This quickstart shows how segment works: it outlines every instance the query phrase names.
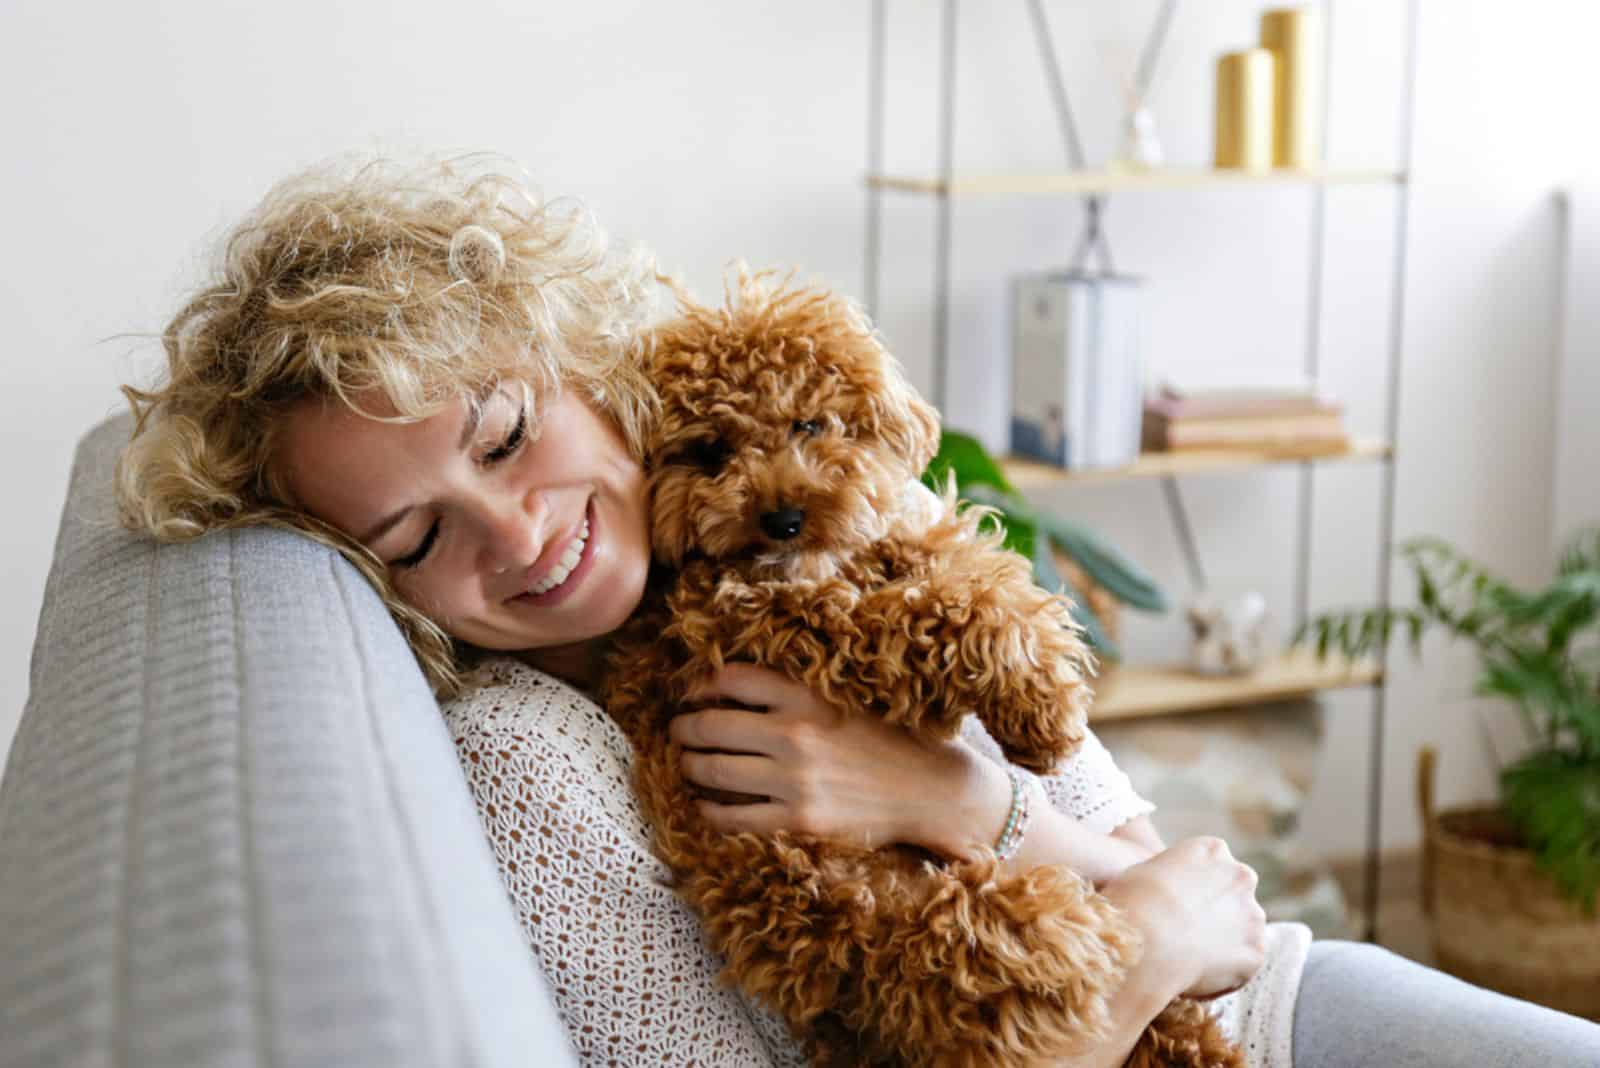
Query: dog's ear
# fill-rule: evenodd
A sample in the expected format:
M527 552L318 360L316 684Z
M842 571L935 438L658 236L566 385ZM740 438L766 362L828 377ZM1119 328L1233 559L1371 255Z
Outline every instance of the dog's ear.
M831 354L824 362L824 370L839 373L865 391L865 403L880 442L905 461L913 478L921 475L937 453L940 435L940 414L920 396L907 379L898 361L887 351L864 311L847 297L821 288L801 293L808 299L800 306L813 321L809 332L823 342L823 351Z
M877 422L879 436L895 453L905 459L914 478L921 475L937 453L940 436L940 419L936 410L921 397L906 379L898 364L889 359L885 368L881 388L871 396L869 402Z
M695 501L695 487L700 475L682 463L673 463L669 457L655 456L649 477L647 502L652 556L659 563L674 569L679 568L696 547L695 523L698 515L698 507Z

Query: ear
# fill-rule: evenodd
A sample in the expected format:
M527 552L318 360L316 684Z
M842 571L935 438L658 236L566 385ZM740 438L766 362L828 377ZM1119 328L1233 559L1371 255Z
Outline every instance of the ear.
M912 388L897 365L890 361L886 367L880 392L872 398L872 407L878 423L879 435L898 455L904 457L915 478L923 473L937 452L940 434L940 419L937 411Z

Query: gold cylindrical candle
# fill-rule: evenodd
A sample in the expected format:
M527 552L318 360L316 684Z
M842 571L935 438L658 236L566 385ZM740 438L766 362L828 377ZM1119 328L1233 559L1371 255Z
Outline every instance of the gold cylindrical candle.
M1218 59L1214 143L1214 164L1219 168L1271 169L1273 159L1274 59L1266 49L1253 48L1223 55Z
M1322 27L1319 12L1314 8L1270 9L1262 14L1260 26L1261 45L1273 53L1276 67L1273 160L1277 167L1311 168L1320 164L1320 101L1322 89Z

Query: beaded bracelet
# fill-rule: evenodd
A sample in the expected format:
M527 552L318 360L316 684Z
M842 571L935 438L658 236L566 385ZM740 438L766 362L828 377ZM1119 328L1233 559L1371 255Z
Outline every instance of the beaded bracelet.
M1002 861L1010 859L1019 850L1027 830L1031 814L1030 793L1028 780L1023 772L1014 767L1008 767L1007 772L1012 786L1012 800L1006 822L993 848L997 858Z

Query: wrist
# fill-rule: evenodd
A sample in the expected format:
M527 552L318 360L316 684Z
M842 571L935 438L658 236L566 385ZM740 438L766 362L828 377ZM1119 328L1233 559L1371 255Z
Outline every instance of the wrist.
M1199 977L1191 973L1191 962L1183 954L1175 952L1174 933L1163 921L1164 917L1156 903L1141 895L1124 893L1125 884L1113 880L1100 891L1139 935L1140 951L1125 980L1129 996L1152 1008L1152 1014L1193 986Z
M980 850L994 845L1005 825L1012 802L1012 787L1005 769L963 743L950 748L950 773L938 786L943 804L919 806L918 822L906 839L949 859L973 858Z
M1185 988L1174 976L1170 963L1158 952L1160 932L1144 922L1146 914L1133 911L1139 907L1140 895L1122 895L1131 902L1127 905L1110 898L1116 923L1107 915L1101 929L1108 934L1115 930L1125 946L1130 938L1136 942L1124 957L1125 965L1114 989L1106 1002L1108 1018L1098 1037L1084 1040L1069 1059L1070 1063L1085 1068L1118 1068L1128 1063L1149 1026Z
M1013 766L1005 768L1011 791L1010 804L1005 823L993 847L996 857L1003 862L1008 862L1019 855L1031 822L1034 789L1032 778L1025 772Z
M1147 955L1139 957L1126 972L1114 1009L1130 1020L1137 1031L1141 1031L1175 1000L1182 996L1190 984L1179 977L1167 961L1154 956Z

